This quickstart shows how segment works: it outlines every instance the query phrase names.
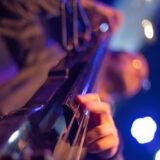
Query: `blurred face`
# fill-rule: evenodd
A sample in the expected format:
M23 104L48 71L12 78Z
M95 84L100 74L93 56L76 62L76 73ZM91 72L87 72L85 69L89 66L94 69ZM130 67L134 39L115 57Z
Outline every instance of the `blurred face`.
M143 62L144 57L140 58L142 57L137 56L133 57L126 53L121 53L123 54L120 54L108 57L107 61L106 62L106 66L104 70L104 76L103 81L101 84L100 91L103 96L103 100L105 96L105 94L110 94L113 96L117 97L121 97L124 96L129 97L133 96L138 93L141 88L141 85L144 78L148 76L148 66Z
M138 93L138 92L141 88L141 86L143 78L141 77L140 72L142 65L141 61L140 61L137 59L133 59L127 58L129 59L124 59L124 63L121 64L123 65L121 69L122 78L124 82L125 87L124 91L123 91L125 95L131 97L129 96L133 96Z

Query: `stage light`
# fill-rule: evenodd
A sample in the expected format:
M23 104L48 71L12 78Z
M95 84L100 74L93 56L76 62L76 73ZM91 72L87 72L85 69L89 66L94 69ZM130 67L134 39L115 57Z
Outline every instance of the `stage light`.
M18 130L14 132L10 137L8 141L8 143L11 143L15 141L18 137L20 132L18 131L20 130Z
M144 29L144 34L147 39L152 39L154 36L154 31L152 23L148 20L147 19L143 19L145 20L142 20L142 25Z
M138 69L138 70L142 68L142 64L140 60L136 59L135 58L132 62L132 66L136 69Z
M109 28L109 25L106 23L102 23L99 27L100 31L103 32L107 32Z
M160 160L160 151L159 149L156 153L155 158L155 160Z
M134 138L140 143L142 144L147 143L153 140L155 133L157 129L157 126L154 120L150 117L145 117L143 118L139 118L134 121L131 128L131 133Z

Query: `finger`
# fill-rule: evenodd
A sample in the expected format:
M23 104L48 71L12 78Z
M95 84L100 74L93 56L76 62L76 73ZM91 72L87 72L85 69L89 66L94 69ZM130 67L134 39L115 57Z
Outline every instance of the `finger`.
M106 12L104 12L106 16L106 17L108 20L108 22L110 26L112 32L115 32L120 25L122 24L123 20L123 16L122 12L119 11L111 8L110 11L106 10Z
M87 144L87 149L89 153L92 153L97 154L104 151L117 147L119 145L119 141L118 136L116 136L112 134L110 135L109 135L94 142L88 145Z
M103 138L109 135L113 134L117 134L116 131L116 130L115 126L110 125L106 123L105 124L97 126L88 132L87 131L86 140L85 138L86 145L88 145L94 142L95 141L96 141L101 138Z
M111 19L110 18L110 22L112 26L112 31L115 32L122 23L123 21L123 14L119 11L115 10Z
M87 101L89 102L84 102L83 104L88 110L89 108L89 111L94 113L101 114L110 114L111 108L109 103L97 101Z
M91 129L96 126L99 125L107 123L105 122L112 124L114 124L111 113L110 109L110 105L107 103L95 101L91 101L89 102L83 103L83 106L84 110L87 109L90 111L90 118L89 125L89 129Z
M99 95L95 93L87 93L89 94L81 95L77 95L76 98L79 103L84 103L90 101L100 101Z

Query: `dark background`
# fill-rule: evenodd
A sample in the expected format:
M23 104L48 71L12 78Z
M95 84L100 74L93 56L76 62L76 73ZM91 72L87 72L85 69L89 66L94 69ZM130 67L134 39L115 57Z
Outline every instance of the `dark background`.
M116 124L121 134L123 139L124 147L123 153L126 160L155 160L155 156L156 152L160 149L160 127L159 129L160 123L160 83L159 85L160 79L159 73L160 65L160 6L158 1L152 0L149 2L146 0L127 0L116 0L114 1L103 1L121 10L124 14L124 24L120 29L114 36L112 46L113 49L122 49L138 51L142 52L148 61L149 65L150 72L149 79L151 87L148 91L141 90L136 96L130 99L126 100L122 102L116 106L117 109L114 117L115 117ZM143 144L139 144L131 135L131 126L134 120L138 118L144 117L149 116L153 118L157 124L157 130L154 138L151 142ZM155 34L154 35L154 40L147 40L143 34L141 23L136 23L132 28L129 22L129 18L137 22L139 19L139 22L143 19L148 19L152 22L154 29ZM129 42L136 42L129 45L131 47L127 47L126 41L122 44L118 45L118 40L122 39L126 36L129 40L133 40ZM139 39L140 45L135 45L137 40ZM136 33L136 38L131 36L133 31L135 35ZM123 28L125 28L125 33L123 29ZM127 16L130 15L130 17Z

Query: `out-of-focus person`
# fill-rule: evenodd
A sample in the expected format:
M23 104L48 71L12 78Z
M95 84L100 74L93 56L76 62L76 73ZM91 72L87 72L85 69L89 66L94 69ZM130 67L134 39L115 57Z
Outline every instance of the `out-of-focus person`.
M117 52L112 52L108 53L104 61L103 68L103 69L100 80L99 90L98 92L102 100L106 101L111 100L116 100L125 98L129 98L135 95L141 90L143 81L147 79L148 79L149 73L149 67L146 59L143 55L142 53L134 53L123 51L115 51Z

